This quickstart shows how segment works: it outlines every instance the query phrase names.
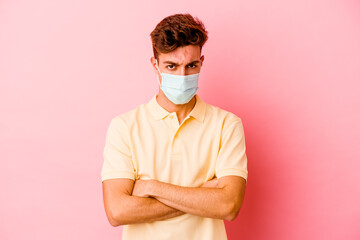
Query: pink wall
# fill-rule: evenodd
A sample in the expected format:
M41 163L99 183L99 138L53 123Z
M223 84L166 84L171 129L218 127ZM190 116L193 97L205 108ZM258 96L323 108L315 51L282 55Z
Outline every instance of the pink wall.
M1 0L0 5L0 179L0 238L5 240L39 239L120 239L121 229L111 227L106 218L102 201L100 174L105 133L111 118L149 100L157 90L157 81L148 61L152 53L149 33L164 16L179 12L189 12L203 20L209 31L209 40L204 49L205 61L202 71L199 94L205 101L236 113L243 119L247 144L249 175L245 201L236 221L226 223L230 239L265 239L269 240L308 239L360 239L360 173L359 123L360 119L360 5L358 1L342 0L327 1L323 0L227 1L145 1L141 4L134 1L98 1L76 0L49 1Z

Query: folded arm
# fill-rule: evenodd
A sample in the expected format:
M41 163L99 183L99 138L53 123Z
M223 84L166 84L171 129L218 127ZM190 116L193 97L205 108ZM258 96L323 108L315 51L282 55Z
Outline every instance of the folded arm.
M115 227L121 225L150 222L164 220L178 216L183 215L184 212L169 206L152 197L144 198L146 197L140 197L133 194L134 182L133 180L124 178L119 178L117 179L109 179L102 182L103 196L104 204L107 217L111 225ZM201 187L216 187L218 182L216 178L203 184ZM142 181L141 179L136 182Z
M104 204L107 217L111 225L115 227L121 225L150 222L162 220L182 215L183 212L166 205L153 198L144 198L136 196L132 196L132 192L134 184L134 181L130 179L121 178L117 179L109 179L102 182Z
M237 176L225 176L218 179L217 187L184 187L166 183L155 180L136 180L134 188L133 195L141 197L152 197L169 206L184 212L199 216L222 219L231 221L236 218L241 207L244 198L246 182L244 178Z

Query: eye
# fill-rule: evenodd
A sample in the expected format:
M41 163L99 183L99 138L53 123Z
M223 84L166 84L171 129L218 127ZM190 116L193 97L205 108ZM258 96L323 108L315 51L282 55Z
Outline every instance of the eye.
M172 70L176 67L173 65L167 65L167 68L170 70Z
M188 67L191 68L196 68L198 66L195 64L189 64Z

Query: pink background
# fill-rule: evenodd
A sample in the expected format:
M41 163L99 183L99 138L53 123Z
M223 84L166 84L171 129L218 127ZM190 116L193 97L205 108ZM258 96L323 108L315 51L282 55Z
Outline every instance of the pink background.
M199 95L207 102L233 112L242 118L246 135L249 175L244 204L238 217L234 222L226 222L229 239L328 239L360 239L360 146L360 93L360 5L358 1L342 0L327 1L323 0L223 1L136 1L40 0L1 0L0 5L0 179L0 239L47 239L121 239L121 228L110 227L103 207L100 175L105 133L111 118L149 100L157 91L157 81L149 62L152 52L149 34L160 20L171 14L189 12L203 20L209 32L209 39L204 48L205 60L201 75Z

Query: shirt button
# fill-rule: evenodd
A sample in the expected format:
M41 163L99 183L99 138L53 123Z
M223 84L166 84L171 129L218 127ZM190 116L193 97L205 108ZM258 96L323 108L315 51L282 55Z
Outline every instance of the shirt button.
M170 115L170 119L173 119L173 115Z

